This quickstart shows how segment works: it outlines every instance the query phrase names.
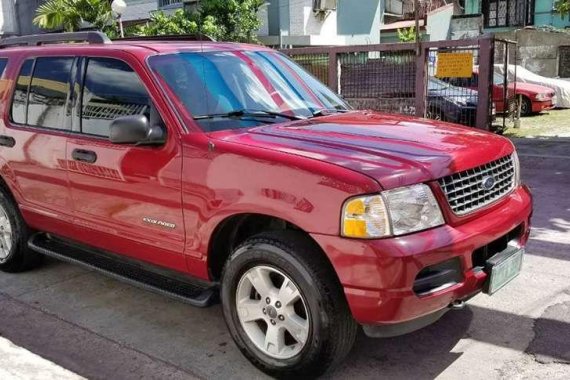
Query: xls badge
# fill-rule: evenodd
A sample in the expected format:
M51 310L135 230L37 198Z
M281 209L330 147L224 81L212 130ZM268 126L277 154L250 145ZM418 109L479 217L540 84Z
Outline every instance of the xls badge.
M492 176L488 176L484 178L483 177L482 183L481 181L480 187L485 190L490 190L495 186L496 182L495 178Z
M148 224L155 225L163 227L172 229L176 228L176 225L173 223L171 223L155 219L148 217L143 217L143 222Z

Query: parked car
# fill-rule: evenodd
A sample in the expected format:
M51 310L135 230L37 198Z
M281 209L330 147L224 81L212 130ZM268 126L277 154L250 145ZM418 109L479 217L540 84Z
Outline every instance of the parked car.
M522 97L521 108L521 115L526 116L546 110L552 109L556 106L557 98L554 90L548 87L517 81L518 82L509 81L507 85L507 93L504 89L505 78L502 74L495 72L493 77L492 96L493 102L495 103L497 112L502 113L506 111L505 102L507 98L507 102L515 99L515 95ZM448 78L447 81L455 86L476 89L479 82L479 76L477 68L471 78Z
M227 327L241 352L255 365L270 375L315 377L341 361L353 346L359 325L372 337L403 335L434 322L450 309L458 309L479 292L493 294L520 273L533 205L528 188L521 183L518 158L513 144L505 138L478 130L425 119L352 110L339 97L282 54L262 46L203 41L198 42L138 39L112 42L98 31L8 38L0 41L0 66L4 85L0 94L0 269L11 273L38 266L43 254L78 264L197 306L208 306L220 298Z
M434 77L430 77L428 81L427 117L431 119L440 120L470 126L475 126L476 120L478 96L477 91L469 89L454 86Z
M550 88L555 92L556 100L556 107L565 108L570 108L570 82L560 79L545 77L534 73L526 69L519 65L516 65L516 78L517 82L521 82L543 86ZM515 65L508 65L508 77L511 81L515 76ZM495 65L494 72L497 74L505 75L504 65Z

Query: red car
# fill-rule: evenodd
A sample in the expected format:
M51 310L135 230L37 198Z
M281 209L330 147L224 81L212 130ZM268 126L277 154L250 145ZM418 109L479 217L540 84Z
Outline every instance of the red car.
M543 86L521 82L509 82L507 86L507 94L504 94L504 76L499 73L494 72L492 92L493 101L496 105L496 112L501 113L505 112L505 98L514 99L515 95L521 96L522 100L521 107L521 115L526 116L552 109L556 107L556 95L553 89ZM466 87L477 89L478 77L478 71L474 71L472 78L466 80L459 78L449 79L450 83L457 86Z
M239 349L254 364L272 376L316 376L342 360L352 347L359 325L369 336L386 337L407 333L432 323L448 310L461 308L465 301L481 292L493 294L519 273L528 236L532 204L529 189L520 182L519 164L513 143L501 136L440 122L350 109L343 100L279 52L259 46L209 42L127 40L112 42L98 32L8 38L0 41L0 113L0 270L14 272L32 268L46 255L85 266L197 306L211 305L219 296L227 325ZM55 44L68 41L87 43Z

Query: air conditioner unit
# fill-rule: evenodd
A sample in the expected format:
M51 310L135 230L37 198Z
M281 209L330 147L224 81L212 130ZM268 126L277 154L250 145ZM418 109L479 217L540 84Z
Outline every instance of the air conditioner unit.
M317 13L325 12L334 11L337 9L337 0L313 0L313 11Z

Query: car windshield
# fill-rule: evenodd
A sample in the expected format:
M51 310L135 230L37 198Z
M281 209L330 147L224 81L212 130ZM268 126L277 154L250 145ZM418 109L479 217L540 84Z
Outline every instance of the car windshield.
M499 73L495 72L493 77L493 81L495 85L504 85L504 81L505 79L503 75Z
M330 112L344 112L350 107L333 92L295 63L282 54L274 51L223 51L219 52L188 52L150 57L149 65L180 103L201 127L205 131L213 131L251 127L264 123L272 123L317 116Z

